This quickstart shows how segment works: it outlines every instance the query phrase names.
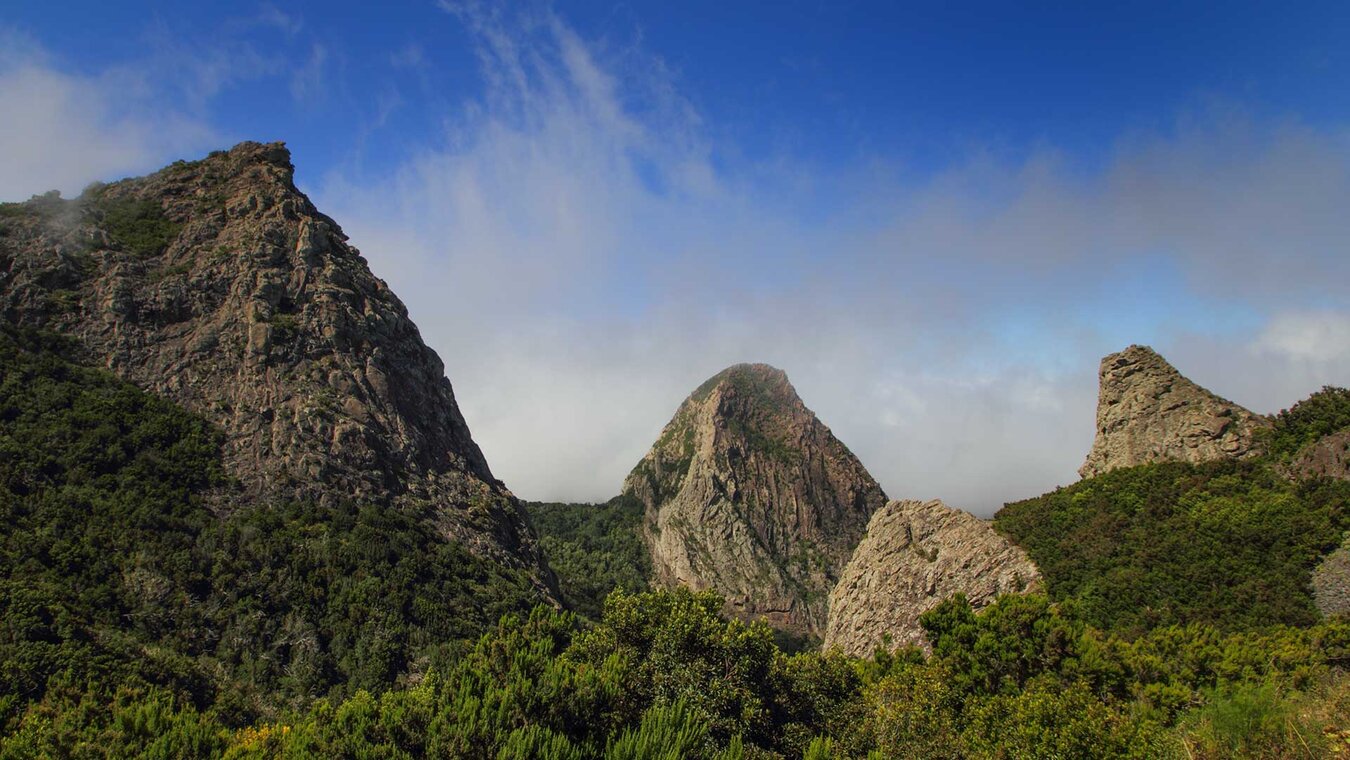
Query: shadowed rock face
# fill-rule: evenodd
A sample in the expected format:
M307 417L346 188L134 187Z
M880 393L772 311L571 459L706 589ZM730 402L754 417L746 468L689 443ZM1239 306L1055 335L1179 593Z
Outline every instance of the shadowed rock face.
M1291 474L1299 478L1328 477L1350 480L1350 429L1343 429L1321 438L1297 453L1289 464L1288 468Z
M653 447L626 479L623 491L645 503L644 537L651 550L655 580L659 585L714 589L727 598L728 612L744 620L763 618L776 627L799 635L820 636L825 628L828 594L874 511L885 503L885 494L860 463L802 403L783 372L765 365L736 365L709 379L682 404Z
M1158 461L1200 462L1226 458L1241 459L1260 454L1253 436L1258 429L1271 425L1269 420L1215 395L1188 380L1152 349L1136 345L1104 358L1101 363L1096 436L1093 447L1079 473L1085 479L1118 468Z
M243 491L221 496L217 508L227 510L269 499L354 499L425 512L447 538L461 542L479 556L529 572L546 597L551 582L524 514L514 497L492 475L461 414L440 359L422 341L403 304L371 270L332 219L320 213L294 185L289 153L282 144L245 143L197 162L179 162L149 176L91 188L78 200L41 199L6 208L0 224L0 312L11 323L51 329L79 338L91 361L216 423L226 432L225 461Z
M1040 572L1024 552L994 530L990 523L936 500L926 501L892 501L874 515L865 534L830 597L829 619L824 645L854 656L868 656L881 646L892 650L907 645L929 647L919 622L919 616L956 593L963 593L977 610L989 604L1000 594L1025 592L1039 586Z

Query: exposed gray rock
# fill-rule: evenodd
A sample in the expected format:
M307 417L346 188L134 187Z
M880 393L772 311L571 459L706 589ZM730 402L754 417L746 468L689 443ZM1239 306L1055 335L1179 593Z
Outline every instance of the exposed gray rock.
M728 613L744 619L764 619L776 627L800 635L818 637L825 631L828 595L873 512L885 503L885 494L850 451L802 403L783 372L765 365L736 365L706 381L680 407L653 447L625 480L624 491L645 503L644 537L651 550L656 584L716 590L727 599Z
M829 617L824 646L857 656L868 656L878 648L895 649L909 644L928 648L918 617L946 599L961 592L977 610L989 604L1000 594L1025 592L1039 587L1040 572L1023 551L995 531L989 522L935 500L925 502L909 500L890 502L873 516L866 533L830 596Z
M1322 614L1328 617L1338 615L1350 615L1350 538L1343 545L1324 558L1312 576L1312 584L1315 603Z
M1217 396L1185 378L1151 348L1136 345L1104 358L1101 363L1096 437L1091 451L1079 472L1082 477L1091 477L1114 469L1159 461L1200 462L1227 458L1242 459L1260 454L1255 432L1271 424L1270 420Z
M216 423L226 432L225 463L244 491L222 497L217 507L226 510L271 499L359 500L425 512L446 538L460 541L481 557L529 572L546 598L551 581L526 518L514 496L494 478L461 415L441 360L423 343L403 304L371 270L334 221L318 211L295 186L288 150L281 144L246 143L196 162L179 162L153 175L91 188L76 202L47 198L9 207L0 224L0 313L10 323L52 329L78 338L93 362Z

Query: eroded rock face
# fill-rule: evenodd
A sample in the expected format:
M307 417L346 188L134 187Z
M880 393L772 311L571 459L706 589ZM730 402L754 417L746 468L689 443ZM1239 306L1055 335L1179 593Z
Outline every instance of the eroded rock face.
M885 503L885 494L850 451L802 403L783 372L766 365L737 365L716 375L694 392L681 406L654 446L626 479L623 490L646 504L643 533L652 555L655 580L659 585L714 589L727 598L728 612L745 620L763 618L776 627L799 635L817 637L825 631L828 595L873 512Z
M963 593L977 610L989 604L1000 594L1024 592L1038 588L1041 574L1024 552L994 530L991 523L935 500L926 501L892 501L873 516L866 533L830 596L828 627L823 645L856 656L870 656L879 646L892 650L909 644L928 648L918 617L956 593Z
M1289 464L1288 470L1295 476L1301 478L1328 477L1350 480L1350 429L1344 429L1324 436L1297 453Z
M334 221L318 211L293 183L289 151L281 144L246 143L196 162L175 164L153 175L92 188L78 200L40 199L7 208L0 225L0 313L12 324L49 328L78 338L94 362L217 423L226 433L225 462L244 492L221 497L220 510L268 499L359 500L425 511L447 538L461 542L478 555L531 573L544 596L551 597L549 576L523 511L508 490L494 477L464 422L439 357L423 343L403 304L371 270Z
M1187 379L1152 349L1136 345L1104 358L1101 363L1096 436L1093 447L1079 473L1085 479L1114 469L1158 461L1198 462L1229 458L1238 459L1259 455L1255 432L1270 425L1270 420L1217 396Z

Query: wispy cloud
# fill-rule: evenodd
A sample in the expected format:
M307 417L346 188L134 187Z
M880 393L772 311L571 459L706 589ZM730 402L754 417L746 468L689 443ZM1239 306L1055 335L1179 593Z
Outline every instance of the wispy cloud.
M1346 239L1350 239L1350 154L1343 136L1210 110L1164 134L1124 135L1104 168L1085 172L1048 148L1012 163L973 153L936 176L914 177L885 164L828 171L782 159L753 166L720 149L672 71L637 45L612 46L583 39L552 13L448 5L476 36L487 89L482 98L449 117L443 142L415 155L390 177L330 176L318 194L398 292L443 358L473 430L500 478L529 498L596 499L611 496L685 394L704 378L733 361L764 360L785 368L805 399L896 497L940 496L980 512L1071 480L1091 441L1097 358L1132 341L1151 341L1185 369L1225 347L1235 357L1266 350L1266 360L1244 367L1253 382L1287 390L1295 373L1312 390L1342 366L1324 362L1292 371L1296 356L1269 352L1286 312L1312 297L1324 300L1331 321L1345 318ZM1295 348L1336 338L1327 330L1279 344Z
M327 68L329 60L328 47L318 42L312 44L306 62L291 73L290 90L293 98L300 103L321 101L328 94Z

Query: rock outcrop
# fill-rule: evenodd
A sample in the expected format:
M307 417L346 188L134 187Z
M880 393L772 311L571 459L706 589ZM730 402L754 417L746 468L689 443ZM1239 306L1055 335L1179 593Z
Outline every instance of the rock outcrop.
M1039 586L1040 573L1024 551L996 532L990 523L936 500L926 501L892 501L873 516L866 533L830 596L828 625L823 645L856 656L870 656L879 646L892 650L909 644L928 648L918 617L954 594L963 593L976 609L984 607L1001 594L1026 592Z
M1350 427L1324 436L1301 450L1294 456L1288 467L1289 473L1298 478L1329 477L1350 480Z
M1091 477L1114 469L1158 461L1200 462L1227 458L1242 459L1260 454L1255 432L1270 425L1270 420L1215 395L1187 379L1151 348L1136 345L1104 358L1101 363L1096 437L1091 451L1079 472L1082 477Z
M804 637L819 637L825 630L828 596L873 513L885 503L885 494L852 453L803 404L782 371L765 365L736 365L707 380L680 407L653 447L626 479L623 490L645 504L643 534L652 554L654 579L659 585L714 589L727 599L728 613L744 619L763 619L779 629Z
M1326 556L1320 563L1312 575L1312 587L1315 604L1324 616L1350 615L1350 538L1343 545Z
M441 360L423 343L403 304L371 270L334 221L318 211L295 186L289 153L283 144L244 143L199 161L176 163L150 176L91 187L76 201L50 195L0 209L0 315L13 324L51 329L77 338L93 362L216 423L227 435L223 458L242 489L221 497L218 509L228 510L270 499L359 500L424 513L447 539L461 542L478 556L527 572L547 598L552 584L524 512L509 491L493 477L458 408Z

